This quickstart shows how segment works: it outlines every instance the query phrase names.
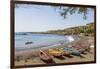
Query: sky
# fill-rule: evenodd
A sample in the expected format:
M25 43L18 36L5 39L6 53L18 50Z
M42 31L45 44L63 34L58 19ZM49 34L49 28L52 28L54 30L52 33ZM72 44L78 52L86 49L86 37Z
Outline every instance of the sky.
M50 30L64 29L65 28L73 27L88 24L86 23L94 22L94 11L92 10L89 11L87 15L87 19L85 20L83 19L83 15L75 13L76 14L71 15L67 15L67 18L65 19L61 16L60 15L58 11L56 11L54 7L41 5L29 5L19 4L21 5L17 5L20 7L16 7L15 10L15 32L44 32Z

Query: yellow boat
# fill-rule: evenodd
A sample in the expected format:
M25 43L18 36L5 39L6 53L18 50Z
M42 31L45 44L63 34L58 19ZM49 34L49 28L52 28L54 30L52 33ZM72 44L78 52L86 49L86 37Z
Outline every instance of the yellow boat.
M68 54L68 52L67 54L64 50L63 52L63 49L59 48L54 48L56 49L49 49L48 52L50 55L57 57L61 57Z

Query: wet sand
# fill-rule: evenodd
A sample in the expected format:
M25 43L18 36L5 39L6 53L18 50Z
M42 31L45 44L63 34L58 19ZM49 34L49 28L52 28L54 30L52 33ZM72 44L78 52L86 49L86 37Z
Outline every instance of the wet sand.
M53 46L42 48L34 49L26 51L21 51L15 52L15 59L18 58L20 58L20 60L15 60L15 66L28 65L34 65L43 64L47 64L47 63L41 60L39 56L39 50L41 49L46 51L47 50L51 48L63 48L68 46L69 45L73 45L82 43L83 44L84 42L85 45L89 45L89 44L93 46L94 46L94 38L92 37L87 37L89 36L85 37L79 37L82 38L78 41L75 41L71 43L57 46ZM82 54L82 57L73 55L70 55L73 57L70 57L64 56L64 59L61 59L53 57L54 62L52 63L66 63L81 62L85 62L94 61L94 47L91 47L90 52L86 52L85 54Z

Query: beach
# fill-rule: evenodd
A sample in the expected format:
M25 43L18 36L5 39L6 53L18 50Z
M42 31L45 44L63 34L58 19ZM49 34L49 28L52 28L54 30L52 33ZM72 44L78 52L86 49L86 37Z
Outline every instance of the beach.
M83 53L85 54L80 54L83 56L81 57L74 55L70 55L73 57L70 57L64 56L64 59L61 59L54 57L53 58L54 63L68 63L83 62L90 62L95 60L95 56L94 58L95 53L95 49L93 48L95 48L94 41L94 37L90 36L80 36L80 40L76 40L69 43L62 44L57 46L56 45L54 46L50 46L41 48L37 48L29 50L21 51L15 51L15 66L31 65L45 64L49 64L45 62L40 59L39 54L40 50L47 51L49 50L47 49L60 48L65 48L72 45L76 45L81 44L88 45L92 46L90 48L90 51L88 52ZM17 59L20 58L19 60Z

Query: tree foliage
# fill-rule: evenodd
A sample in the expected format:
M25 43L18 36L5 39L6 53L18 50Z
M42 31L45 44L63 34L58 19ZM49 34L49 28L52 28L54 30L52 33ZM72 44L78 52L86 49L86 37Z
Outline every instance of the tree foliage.
M92 8L82 7L73 7L75 6L71 7L70 6L68 7L59 7L59 12L61 16L65 19L67 18L67 15L72 15L76 13L79 14L83 15L83 19L87 20L85 19L87 19L87 15L90 10L94 10Z

